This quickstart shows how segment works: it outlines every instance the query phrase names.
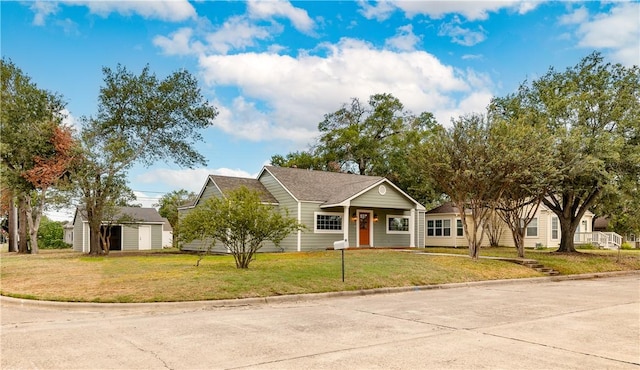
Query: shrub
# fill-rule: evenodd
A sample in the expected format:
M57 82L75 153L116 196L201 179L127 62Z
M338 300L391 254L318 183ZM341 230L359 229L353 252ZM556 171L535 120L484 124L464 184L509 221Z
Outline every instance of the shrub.
M629 250L634 249L633 245L632 244L628 242L625 242L621 244L620 248L624 250Z
M576 248L576 249L580 249L591 250L599 249L598 247L590 243L588 243L586 244L577 245Z

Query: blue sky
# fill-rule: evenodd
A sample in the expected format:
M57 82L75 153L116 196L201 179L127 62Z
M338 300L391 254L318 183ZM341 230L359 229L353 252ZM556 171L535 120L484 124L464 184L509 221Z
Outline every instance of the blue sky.
M181 188L199 192L208 173L254 177L273 155L307 149L317 135L316 127L326 113L332 112L355 96L365 101L374 93L393 93L415 114L430 110L443 125L461 114L483 110L492 97L512 93L522 81L535 79L552 67L562 70L597 49L610 61L629 65L640 64L640 2L452 1L265 1L261 2L187 1L1 1L1 53L11 59L41 87L62 94L68 104L69 123L77 126L79 117L96 114L103 66L114 67L119 63L137 73L147 64L161 77L184 67L199 78L203 94L220 110L213 127L204 132L205 142L198 146L208 159L207 168L185 169L170 163L159 163L149 168L138 166L129 174L130 184L145 207L163 193Z

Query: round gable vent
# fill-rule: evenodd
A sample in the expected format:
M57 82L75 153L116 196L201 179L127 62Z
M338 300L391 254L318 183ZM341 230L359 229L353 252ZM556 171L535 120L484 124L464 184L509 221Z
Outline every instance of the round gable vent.
M387 190L385 186L386 185L380 185L378 189L379 194L381 195L385 195Z

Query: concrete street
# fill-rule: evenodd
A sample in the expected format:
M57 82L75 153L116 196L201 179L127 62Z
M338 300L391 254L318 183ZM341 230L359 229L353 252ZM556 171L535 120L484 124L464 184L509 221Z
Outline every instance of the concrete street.
M15 299L1 298L1 369L382 369L640 369L640 273L631 273L591 279L568 279L547 278L472 284L444 289L419 290L388 294L313 298L284 297L257 304L255 300L229 303L201 302L166 304L113 305L36 303Z

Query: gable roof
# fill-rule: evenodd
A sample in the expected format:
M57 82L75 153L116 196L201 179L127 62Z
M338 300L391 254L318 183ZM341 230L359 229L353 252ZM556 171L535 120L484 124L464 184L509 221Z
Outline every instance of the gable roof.
M269 172L293 197L299 201L317 202L329 206L337 206L346 201L356 197L382 183L388 184L394 188L413 203L414 203L420 208L424 208L420 204L387 179L379 176L371 176L303 169L271 166L265 166L257 178L260 178L265 171Z
M278 204L277 200L266 188L261 182L256 179L214 175L210 175L209 178L220 191L220 192L226 196L230 192L243 186L260 194L260 199L263 203Z
M129 207L119 207L113 216L113 220L124 219L123 223L158 223L162 224L164 222L162 217L155 208ZM83 221L87 221L82 211L81 213L77 208L74 220L79 214ZM102 220L105 221L110 221L108 220Z
M384 178L375 176L367 176L351 174L293 168L269 166L263 168L270 173L299 201L305 201L327 203L333 204L341 202L362 191L384 180Z

